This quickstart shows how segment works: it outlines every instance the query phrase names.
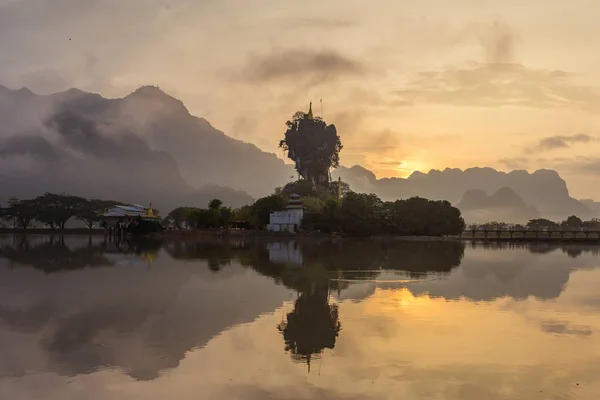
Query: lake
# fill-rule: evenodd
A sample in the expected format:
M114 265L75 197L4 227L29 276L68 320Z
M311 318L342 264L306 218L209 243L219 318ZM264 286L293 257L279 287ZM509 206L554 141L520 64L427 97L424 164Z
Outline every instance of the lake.
M598 399L600 395L600 247L535 243L517 246L453 242L351 241L243 241L195 243L147 241L141 242L105 243L102 237L0 236L0 399L145 399L347 399L465 399L469 400L522 399Z

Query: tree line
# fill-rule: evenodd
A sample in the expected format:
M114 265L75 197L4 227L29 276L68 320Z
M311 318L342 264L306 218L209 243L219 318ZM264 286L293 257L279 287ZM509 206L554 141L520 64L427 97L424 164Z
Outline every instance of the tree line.
M89 229L93 229L100 221L99 213L106 209L124 203L108 200L88 199L81 197L64 194L47 193L32 199L23 199L11 198L8 202L8 206L0 209L0 219L8 222L12 222L13 228L27 230L36 221L44 226L54 230L64 230L66 222L73 218L82 221Z
M475 224L469 225L468 230L504 230L516 230L514 231L527 230L537 231L546 230L558 230L562 229L567 230L600 230L600 219L596 218L585 221L574 215L562 221L558 222L543 218L533 219L529 221L524 225L520 224L511 224L503 222L490 222L482 224Z
M228 228L232 226L244 227L258 230L265 229L269 222L269 216L272 212L284 210L291 194L296 194L300 196L305 211L302 229L306 231L316 231L326 233L338 233L351 236L392 235L432 236L459 235L465 228L465 223L459 210L446 201L432 201L418 197L386 203L373 194L361 194L353 192L345 182L333 182L327 187L313 184L305 180L300 180L276 189L273 194L259 199L252 204L233 210L223 206L220 200L215 199L205 208L181 207L174 210L164 219L165 224L173 228ZM338 199L338 185L342 196Z
M234 226L248 229L265 230L269 222L270 213L284 209L291 195L296 193L300 196L305 211L303 223L303 230L327 233L338 233L349 236L394 235L434 236L457 235L465 229L465 224L459 210L446 201L432 201L418 197L386 203L373 194L361 194L353 192L348 185L340 181L331 183L327 186L315 185L305 180L300 180L276 189L273 194L258 199L252 204L236 209L224 206L221 200L213 198L206 208L192 207L180 207L171 211L163 221L164 225L176 229L221 229L225 231ZM90 199L64 194L46 193L33 199L10 199L7 207L0 209L0 218L6 221L12 221L14 228L28 229L36 221L52 229L64 230L66 222L74 217L91 229L99 223L101 212L116 205L123 204L117 201Z

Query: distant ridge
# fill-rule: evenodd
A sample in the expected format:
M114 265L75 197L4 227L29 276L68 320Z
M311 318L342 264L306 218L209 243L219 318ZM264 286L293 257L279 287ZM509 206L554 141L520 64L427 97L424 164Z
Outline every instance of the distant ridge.
M38 95L25 88L13 91L0 85L0 201L14 195L23 196L43 190L71 191L75 194L114 197L111 193L128 196L143 204L150 197L163 197L165 206L176 206L177 199L209 185L233 189L227 196L239 203L272 193L273 189L284 185L296 176L293 166L286 164L273 153L264 152L254 145L231 138L204 119L191 115L183 103L155 86L143 86L123 98L107 99L98 94L85 92L75 88L49 95ZM340 167L331 175L336 179L340 177L356 191L375 193L385 200L418 196L434 199L445 199L458 206L466 191L477 190L492 194L503 188L508 188L518 195L529 207L535 207L544 217L561 218L574 214L584 218L598 216L598 210L570 197L565 181L553 170L499 172L491 168L480 168L432 170L427 173L415 172L409 177L377 179L373 172L358 165L348 168ZM52 124L58 113L70 112L74 123L94 129L69 129Z

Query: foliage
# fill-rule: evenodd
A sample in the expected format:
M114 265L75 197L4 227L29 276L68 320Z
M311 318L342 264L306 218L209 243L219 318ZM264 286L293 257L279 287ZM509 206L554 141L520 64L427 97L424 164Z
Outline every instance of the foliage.
M100 213L107 209L115 206L121 204L121 203L114 201L109 201L103 200L93 199L91 200L86 200L82 202L82 206L80 210L75 214L75 218L85 223L88 228L91 229L101 220Z
M583 226L583 222L579 217L572 215L574 216L570 216L564 221L561 224L562 227L575 228L579 228Z
M384 231L389 234L399 235L430 236L457 235L461 233L465 228L465 223L459 210L446 201L433 201L418 197L414 197L406 200L398 200L392 203L386 203L384 213Z
M330 195L336 199L337 199L338 195L338 185L340 188L340 193L342 198L346 196L350 191L351 193L351 189L349 184L340 180L339 180L332 182L329 187L329 191Z
M439 236L460 234L465 228L465 223L459 210L446 201L432 201L418 197L392 202L382 202L375 194L359 194L349 191L342 200L341 204L332 199L325 202L322 211L317 214L307 214L303 223L304 228L318 230L324 232L340 232L346 235L358 237L382 234L390 235Z
M204 209L200 208L184 207L179 208L172 211L167 218L168 222L172 223L179 222L176 226L180 227L183 223L184 220L188 227L200 229L217 228L228 229L234 220L234 213L231 208L222 206L223 202L218 199L213 199L208 203L208 208Z
M209 203L208 208L211 210L218 210L222 207L223 203L220 199L212 199Z
M152 233L162 232L165 228L157 221L139 220L137 224L133 226L129 231L132 235L144 235Z
M184 226L184 224L191 226L190 224L187 224L187 213L192 208L188 207L179 207L172 210L163 220L164 225L170 227L178 229L182 229Z
M252 210L253 212L253 208L252 205L246 205L242 207L235 210L234 209L233 216L233 220L239 223L247 223L251 225L255 225L253 223L254 220Z
M534 230L539 230L551 228L553 229L558 228L559 224L555 222L551 221L547 219L539 218L541 219L533 219L529 221L526 225L527 229Z
M299 180L297 181L288 183L285 186L275 193L284 198L289 198L292 194L296 194L302 197L319 197L319 194L324 192L326 190L306 180Z
M318 213L322 211L325 205L324 201L318 198L314 197L306 197L302 198L302 205L304 210L308 212L314 212Z
M252 209L252 213L255 225L256 228L261 229L265 227L269 223L269 219L270 213L277 211L281 211L285 206L285 200L281 196L275 195L271 195L259 199L253 204Z
M84 222L91 230L99 220L99 213L108 208L121 203L115 201L97 200L90 200L75 196L63 194L46 193L33 199L21 200L14 198L10 199L7 207L3 209L0 218L7 220L12 220L15 222L14 226L24 229L28 228L34 220L52 229L59 229L63 230L67 221L74 217Z
M39 210L38 217L42 214L46 224L50 224L63 230L67 221L84 209L88 201L84 198L62 194L45 193L45 194L34 199L33 201L37 209Z
M314 184L322 184L327 185L329 181L329 172L331 168L337 168L339 164L339 153L343 147L334 125L328 125L320 118L312 118L312 112L307 113L297 112L290 121L286 121L287 129L284 139L280 141L279 147L287 151L289 158L294 161L297 172L306 180Z
M37 217L39 210L34 200L22 200L14 198L10 198L7 208L3 209L2 218L6 220L14 220L17 226L26 230L30 225L33 220Z
M381 227L383 222L383 203L375 194L361 194L350 192L343 198L340 209L341 225L343 232L351 236L367 236L379 233Z

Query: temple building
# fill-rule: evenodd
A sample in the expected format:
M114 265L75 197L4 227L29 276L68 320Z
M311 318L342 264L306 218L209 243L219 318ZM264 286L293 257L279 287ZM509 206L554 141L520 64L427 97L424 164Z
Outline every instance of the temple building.
M268 231L277 232L297 232L300 230L304 213L301 198L298 194L292 194L284 211L277 211L270 214L269 224L267 226Z
M115 227L121 224L127 224L138 220L138 219L150 221L160 221L161 219L154 211L151 203L148 208L138 205L116 205L104 211L100 216L102 220L106 223L106 227Z

